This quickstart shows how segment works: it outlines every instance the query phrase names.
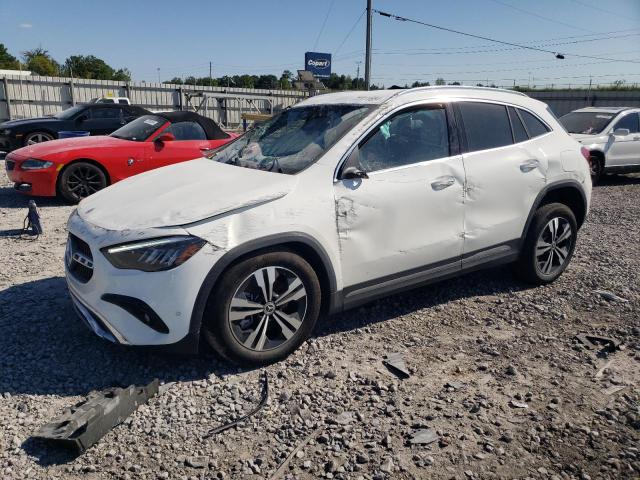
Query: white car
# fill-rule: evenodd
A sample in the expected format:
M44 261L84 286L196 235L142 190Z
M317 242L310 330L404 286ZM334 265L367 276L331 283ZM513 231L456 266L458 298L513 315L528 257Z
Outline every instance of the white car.
M571 112L561 117L559 121L572 136L589 150L592 176L594 183L598 181L602 174L611 173L625 173L640 172L640 108L620 107L588 107Z
M130 105L131 103L129 97L98 97L96 98L92 98L89 103L108 104L123 104Z
M151 171L120 182L83 200L68 221L69 238L66 257L66 277L73 302L82 318L99 335L114 342L133 345L174 345L175 349L194 351L202 335L222 356L242 364L261 364L281 359L299 346L311 333L319 316L347 309L388 294L484 267L513 262L520 277L538 284L554 281L564 270L572 257L578 231L588 213L591 189L588 164L579 144L566 133L544 104L517 92L478 88L432 87L418 89L336 93L312 97L268 120L211 156Z

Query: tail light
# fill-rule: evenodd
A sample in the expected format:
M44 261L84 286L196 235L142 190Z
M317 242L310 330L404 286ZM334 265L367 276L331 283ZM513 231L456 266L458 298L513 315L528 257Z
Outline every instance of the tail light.
M588 163L591 155L590 152L585 146L581 147L581 153Z

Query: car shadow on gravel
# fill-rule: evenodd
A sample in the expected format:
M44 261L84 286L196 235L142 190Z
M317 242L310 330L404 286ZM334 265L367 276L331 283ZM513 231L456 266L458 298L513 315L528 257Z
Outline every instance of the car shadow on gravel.
M0 187L0 208L25 208L25 215L29 200L34 200L39 207L62 206L69 205L56 197L35 197L22 194L11 187Z
M335 316L319 326L314 336L321 337L343 331L347 331L365 327L377 323L386 321L424 309L433 308L439 308L446 316L447 303L464 298L476 296L488 296L513 293L533 288L533 286L522 282L516 279L511 272L509 267L497 267L471 273L458 277L389 296Z
M636 174L631 175L613 174L608 175L603 175L600 179L596 187L609 186L616 186L635 185L640 184L640 175Z

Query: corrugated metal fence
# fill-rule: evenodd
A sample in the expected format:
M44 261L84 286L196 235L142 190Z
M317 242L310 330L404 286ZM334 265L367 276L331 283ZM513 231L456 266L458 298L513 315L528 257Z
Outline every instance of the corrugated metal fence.
M232 127L241 124L241 113L277 111L299 102L308 95L304 92L289 90L272 90L211 87L135 82L124 82L39 76L0 76L0 121L41 116L53 114L77 104L88 103L92 98L108 96L118 96L129 97L132 103L151 110L177 110L189 108L186 94L202 91L212 94L217 93L225 94L225 98L218 99L210 98L204 109L200 113ZM200 104L200 99L194 98L190 105ZM235 99L231 95L239 95Z
M107 96L128 96L132 103L151 110L168 110L191 109L200 103L201 98L193 98L190 106L187 100L188 94L200 91L225 94L225 98L210 98L205 107L200 113L228 126L236 126L241 124L241 113L277 111L298 102L308 95L304 92L289 90L271 90L211 87L135 82L122 82L37 76L0 76L0 120L27 118L52 114L76 104L88 103L92 98ZM587 106L640 106L640 90L612 91L540 91L526 92L530 96L548 104L557 116ZM239 96L232 98L230 94Z

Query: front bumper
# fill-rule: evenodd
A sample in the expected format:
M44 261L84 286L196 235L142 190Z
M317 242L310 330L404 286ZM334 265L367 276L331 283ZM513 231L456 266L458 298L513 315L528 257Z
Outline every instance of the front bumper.
M6 173L9 178L14 184L14 188L18 191L35 196L56 196L56 184L59 165L55 164L48 168L37 170L20 170L20 164L27 159L9 154L5 159L5 167Z
M123 242L123 235L131 235L138 240L143 239L134 232L117 232L105 230L83 221L77 214L73 214L69 221L68 227L71 234L82 241L83 247L76 256L89 260L81 270L87 271L86 265L91 265L91 274L79 274L73 263L73 246L68 242L69 251L65 258L65 273L68 286L75 307L83 321L98 335L112 342L130 345L169 345L184 341L190 332L192 313L198 292L208 273L223 253L207 244L185 263L171 270L156 272L145 272L134 270L119 269L113 266L99 250L103 247ZM167 328L164 332L154 328L125 308L104 298L123 296L144 302L161 320ZM147 238L151 238L150 231L146 231Z

